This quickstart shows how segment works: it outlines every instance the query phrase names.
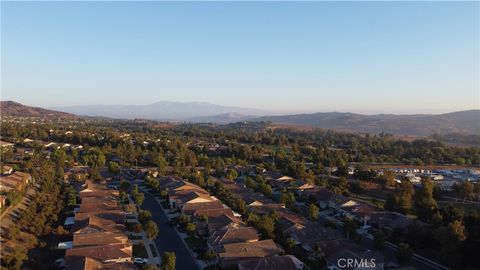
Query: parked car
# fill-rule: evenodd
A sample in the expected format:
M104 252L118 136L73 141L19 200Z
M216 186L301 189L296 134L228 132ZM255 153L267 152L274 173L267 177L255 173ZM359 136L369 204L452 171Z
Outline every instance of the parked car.
M139 264L142 265L147 263L148 261L147 259L143 258L134 258L134 262L135 264Z

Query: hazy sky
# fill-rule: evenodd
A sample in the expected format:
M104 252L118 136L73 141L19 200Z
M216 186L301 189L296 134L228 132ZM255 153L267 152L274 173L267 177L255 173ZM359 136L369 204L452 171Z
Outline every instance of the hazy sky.
M161 100L178 101L205 101L223 105L251 107L277 111L336 111L404 113L444 112L480 108L480 14L479 2L296 2L68 2L1 2L1 74L2 100L15 100L29 105L52 106L87 104L146 104Z

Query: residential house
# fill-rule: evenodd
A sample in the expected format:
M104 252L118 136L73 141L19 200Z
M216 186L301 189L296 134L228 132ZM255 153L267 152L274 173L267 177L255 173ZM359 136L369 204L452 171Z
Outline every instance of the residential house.
M341 207L342 211L348 216L352 218L353 218L359 222L364 225L368 224L371 217L375 212L381 211L381 209L376 207L371 206L363 203L358 203L358 204L351 206L347 206Z
M299 260L299 259L292 255L285 255L283 256L273 256L243 261L238 264L238 270L300 270L304 269L304 263Z
M81 256L67 256L65 259L65 270L101 270L99 269L108 270L135 270L139 268L132 263L124 263L126 262L118 263L104 263L98 260L89 257Z
M193 221L197 226L197 235L202 236L208 236L210 232L214 232L216 228L228 226L229 224L236 223L241 223L241 220L235 216L234 212L229 208L217 208L215 209L199 209L192 213Z
M6 151L13 148L14 146L14 144L12 143L7 142L3 141L0 141L0 148L2 152Z
M339 194L335 194L331 196L330 197L328 201L328 206L342 213L347 213L344 209L348 207L359 205L360 203L345 196Z
M282 211L280 210L285 209L285 204L283 203L268 203L264 204L257 204L250 206L249 210L254 213L257 214L261 215L270 214L277 211Z
M127 236L125 224L126 216L119 204L119 192L116 190L107 189L104 185L88 182L84 185L85 189L80 192L81 201L80 206L73 219L67 219L66 224L70 224L73 241L67 242L59 243L59 247L64 246L66 250L65 263L65 269L102 269L123 270L137 269L132 262L132 246Z
M307 198L311 196L316 198L317 202L321 208L328 208L330 199L334 194L333 192L332 192L328 189L324 187L319 187L317 186L313 189L306 190L301 193L302 194L307 197Z
M122 221L124 221L125 217L120 217L119 215L111 214L111 215L104 213L94 215L83 213L77 213L75 216L75 222L70 229L73 234L87 234L101 232L125 232L125 226Z
M308 220L298 214L291 211L287 209L282 209L282 210L275 212L278 216L278 221L279 227L284 235L288 235L290 232L303 228L308 224Z
M222 245L234 243L250 242L254 242L259 240L258 232L255 228L251 227L237 226L227 226L226 228L219 230L213 232L207 239L207 243L210 248L214 250L218 250Z
M324 253L328 270L342 270L346 269L359 270L369 269L378 270L383 270L385 266L384 255L377 251L372 251L364 248L350 241L342 240L340 241L335 241L325 242L321 249ZM348 264L349 261L353 263Z
M297 183L290 188L290 189L294 190L297 194L303 194L305 191L310 190L314 190L316 186L313 184L307 183L302 181L298 181L298 183Z
M16 191L20 192L24 190L24 189L28 184L32 182L32 178L30 174L22 172L17 171L13 173L8 175L1 175L0 178L0 191Z
M13 167L7 165L3 165L2 167L2 171L0 172L4 175L7 175L12 174L13 170Z
M85 181L88 177L88 167L86 166L78 166L68 169L64 174L64 180L75 181Z
M273 240L269 239L268 240L264 240L252 242L226 244L222 246L217 254L220 264L223 269L232 269L238 266L240 262L249 260L283 254L284 250L277 244Z
M225 208L226 212L230 212L232 210L223 204L220 200L215 200L213 201L206 201L194 202L183 204L183 206L181 209L182 214L191 215L193 215L198 212L200 213L204 213L205 211L216 210L223 211Z
M266 198L261 194L253 192L248 192L250 193L234 193L234 197L237 198L241 199L245 202L248 207L255 206L260 206L265 204L272 203L273 201L267 198Z
M128 246L129 240L127 235L123 231L115 232L103 231L105 232L101 232L83 233L85 234L78 233L73 235L73 248L97 245L123 244Z
M316 246L323 242L344 239L344 236L338 231L334 229L327 227L315 222L309 222L309 223L294 227L284 233L285 236L293 239L305 252L309 254L314 251Z
M219 200L209 195L208 192L201 190L184 190L169 194L169 201L171 209L182 209L185 205L190 204L208 203L217 201Z
M132 245L120 243L118 244L98 245L81 247L69 249L66 252L66 257L74 256L87 257L92 258L103 263L116 263L131 262L132 258Z
M404 215L397 212L384 211L372 213L369 221L370 225L380 228L384 228L390 230L399 229L405 231L411 224L415 223L421 226L427 226L428 224L420 221L411 219Z
M224 214L214 217L208 217L207 220L198 220L195 222L197 226L197 234L200 236L207 236L211 235L215 231L227 228L229 226L237 226L244 225L243 221L237 217L233 217L228 214Z
M274 187L281 188L288 187L297 180L292 177L284 175L282 175L277 177L275 176L271 177L267 177L266 180Z

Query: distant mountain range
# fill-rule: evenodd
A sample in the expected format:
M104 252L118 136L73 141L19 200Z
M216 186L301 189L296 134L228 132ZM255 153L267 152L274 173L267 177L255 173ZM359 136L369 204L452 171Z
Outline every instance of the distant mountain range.
M96 116L127 119L141 118L155 120L186 122L206 122L224 124L245 121L269 121L273 123L314 127L352 132L371 133L387 133L395 135L418 136L429 136L433 134L465 134L480 135L480 110L472 110L433 115L429 114L403 115L387 114L367 115L351 113L332 112L305 114L268 116L260 116L270 114L269 112L255 109L222 106L203 102L159 102L148 105L93 105L62 107L57 111L25 106L19 103L11 101L0 101L1 116L22 116L72 118L78 116Z
M27 117L52 118L68 118L70 119L78 117L73 114L57 111L45 109L37 107L32 107L23 105L17 102L11 101L0 101L0 116Z
M190 121L190 119L202 119L204 117L210 117L214 116L219 119L227 117L228 119L228 114L232 115L253 115L260 116L269 114L269 112L256 109L222 106L210 103L202 102L180 102L163 101L145 105L86 105L51 108L57 110L84 116L99 116L126 119L142 118L146 119L168 121ZM193 120L194 123L200 121ZM229 117L233 119L236 117Z
M266 116L250 120L253 121L270 121L275 123L312 126L320 128L342 130L346 131L366 133L379 133L383 132L396 135L421 136L428 136L434 134L449 134L453 133L470 134L480 134L480 110L468 110L443 114L431 115L424 114L412 115L400 115L388 114L366 115L351 113L343 113L337 112L289 115L279 116Z
M225 124L244 121L247 121L258 117L259 116L247 115L241 114L233 112L229 112L231 113L227 113L209 116L188 118L187 121L191 122L200 123L212 123Z

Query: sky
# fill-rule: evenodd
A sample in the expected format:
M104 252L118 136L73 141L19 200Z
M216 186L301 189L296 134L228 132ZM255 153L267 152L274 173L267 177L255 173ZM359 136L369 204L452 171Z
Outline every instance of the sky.
M91 104L149 104L158 101L201 101L222 105L256 108L278 112L346 111L361 113L437 113L480 108L480 2L9 2L1 1L1 99L17 101L29 105L48 107Z

